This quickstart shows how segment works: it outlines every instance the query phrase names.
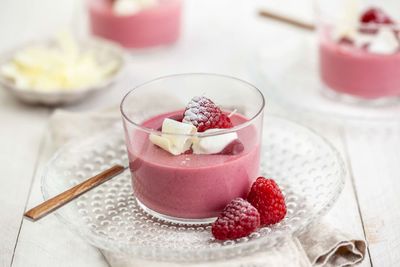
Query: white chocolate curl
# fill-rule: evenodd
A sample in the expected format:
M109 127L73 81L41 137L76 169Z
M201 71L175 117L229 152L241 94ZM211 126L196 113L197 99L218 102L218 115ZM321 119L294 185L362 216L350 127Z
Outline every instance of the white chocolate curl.
M19 89L46 92L63 91L70 91L95 85L103 81L118 69L120 64L117 60L110 60L105 63L100 64L97 58L101 52L94 48L81 50L79 42L68 32L62 32L59 35L54 46L50 46L43 44L33 44L19 50L13 55L11 59L0 66L0 75L12 81Z
M117 0L113 1L113 13L119 16L126 16L133 15L138 13L144 9L151 7L157 4L157 0Z
M198 138L194 140L192 148L194 154L215 154L219 153L224 150L225 147L235 140L238 139L236 132L231 132L233 133L229 133L212 136ZM209 133L219 131L222 129L210 129L203 132L205 133Z
M399 43L392 29L382 28L381 28L377 34L368 48L368 51L372 53L379 54L392 54L396 53L399 49Z
M163 120L162 131L162 135L150 134L149 138L152 143L156 145L174 155L179 155L190 149L192 145L194 137L187 135L194 135L197 131L196 127L190 124L179 122L168 118Z
M358 26L359 12L361 4L360 0L348 0L344 2L343 11L341 15L336 23L333 34L333 38L337 43L341 39L345 37L352 39L355 39L355 35L356 35L358 30Z

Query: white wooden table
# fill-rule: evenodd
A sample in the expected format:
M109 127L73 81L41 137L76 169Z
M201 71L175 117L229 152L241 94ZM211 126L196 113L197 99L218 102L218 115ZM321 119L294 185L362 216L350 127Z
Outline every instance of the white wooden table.
M25 106L0 89L0 183L0 266L26 267L33 266L108 266L101 254L68 229L52 215L36 223L23 220L23 212L43 200L40 191L41 169L51 155L46 137L47 121L53 110L48 108ZM262 46L266 48L273 43L285 41L290 37L307 35L276 23L257 18L256 13L257 7L265 6L310 20L312 11L310 0L289 0L273 1L186 0L183 37L177 45L168 49L133 55L125 79L114 86L112 90L68 109L73 110L93 110L118 103L124 93L138 83L158 76L179 72L214 72L232 75L251 81L264 90L263 84L255 79L255 51ZM345 231L366 239L369 243L368 255L361 266L400 266L400 132L396 129L382 131L374 130L361 134L350 126L346 127L332 125L328 128L314 123L314 127L326 136L342 153L350 173L344 192L327 217L330 222ZM0 21L1 51L35 36L53 32L65 25L83 25L77 8L79 1L65 0L54 1L50 0L1 0L0 5Z

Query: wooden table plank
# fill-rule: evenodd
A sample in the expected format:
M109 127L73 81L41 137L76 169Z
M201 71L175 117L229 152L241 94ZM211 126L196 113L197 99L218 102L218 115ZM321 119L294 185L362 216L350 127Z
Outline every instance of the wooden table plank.
M354 179L353 174L350 170L351 166L351 161L347 151L345 140L344 131L343 127L338 127L337 131L324 132L324 137L328 139L338 150L341 154L345 162L348 173L345 187L337 202L333 207L331 211L327 214L326 219L333 226L343 231L356 238L366 239L364 227L361 215L359 211L359 204L353 182ZM357 266L363 267L372 266L369 251L367 251L364 260ZM340 144L338 141L338 136L340 139Z
M17 244L14 256L13 267L24 267L28 266L32 267L53 266L61 267L78 266L89 266L104 267L108 266L100 252L95 248L90 245L64 224L53 214L52 214L36 222L32 222L28 220L24 220L22 225L18 244ZM27 206L32 207L42 202L43 199L40 187L42 170L50 157L52 156L53 152L49 145L48 138L43 150L43 152L40 157L32 188L32 192Z
M0 142L0 162L2 176L0 176L0 215L1 236L0 249L0 266L8 266L10 265L19 230L29 191L33 177L32 174L37 162L37 158L40 148L40 143L46 124L46 119L49 113L47 109L43 108L29 107L17 102L0 87L0 120L1 126L0 131L1 135Z
M359 213L359 204L356 197L352 182L352 175L350 172L346 181L346 183L342 193L337 202L327 214L325 220L333 226L341 231L342 231L355 238L367 239L365 237L362 219ZM344 152L346 151L345 147L342 142L340 146L337 142L333 142L338 149L342 154L348 169L349 165L348 155ZM364 267L368 267L372 266L370 260L370 256L367 250L364 260L357 266Z
M372 263L376 266L398 266L400 259L400 159L400 132L399 128L387 128L386 131L384 126L377 125L362 132L354 130L346 130L346 139L348 151L351 161L352 169L364 224L370 252L372 259Z

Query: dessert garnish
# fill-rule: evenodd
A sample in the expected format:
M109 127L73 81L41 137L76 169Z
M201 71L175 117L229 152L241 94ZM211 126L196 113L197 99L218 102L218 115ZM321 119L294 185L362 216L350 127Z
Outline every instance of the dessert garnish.
M386 24L391 25L389 24L394 24L394 22L382 9L374 7L368 9L361 15L360 20L360 22L366 24L372 23L373 24Z
M197 132L197 128L190 124L180 122L172 119L167 118L163 120L162 129L162 135L150 134L149 138L152 143L156 145L174 155L179 155L186 152L190 149L193 142L193 137L189 136Z
M215 154L234 155L238 154L244 150L243 144L239 140L236 132L212 135L213 132L217 132L223 129L234 127L231 120L216 104L209 99L204 97L194 97L187 106L184 112L182 122L171 118L166 118L161 129L162 135L151 134L149 138L152 143L169 152L174 155L186 154L190 153L197 154ZM211 134L210 136L204 136L196 135L196 133Z
M224 113L221 110L214 102L207 98L202 96L200 97L198 96L193 98L188 104L186 108L184 113L184 117L182 122L186 123L190 123L196 127L198 132L203 132L209 129L218 129L229 128L234 127L229 117Z
M332 36L333 40L339 43L343 39L349 39L353 40L356 33L357 33L358 24L358 20L359 0L346 0L344 3L343 12L341 12L340 16L337 21L333 31Z
M274 180L262 177L258 177L252 186L247 198L247 201L241 198L237 198L228 204L217 219L212 225L212 235L218 240L234 239L247 236L256 230L261 226L268 226L282 221L287 213L285 201L284 197L279 187Z
M359 19L359 21L361 24L361 28L359 29L360 33L367 34L373 34L371 35L377 34L379 30L378 29L379 25L385 25L389 26L394 25L396 24L394 20L381 9L376 7L372 7L363 12ZM392 31L394 35L397 35L396 31Z
M198 138L194 140L192 148L194 154L217 154L224 150L226 147L234 141L238 139L237 133L233 132L232 133L228 133L220 135L201 137L203 138ZM204 132L205 133L210 133L220 131L220 129L209 129Z
M357 15L353 12L348 12L349 14L353 14L354 19L347 16L347 20L343 20L341 24L338 24L334 33L334 38L340 45L351 46L362 49L375 54L392 54L398 52L400 48L398 37L398 31L390 27L397 24L396 22L380 8L372 7L363 12L356 23L353 22Z
M396 53L399 49L399 42L394 33L391 29L383 28L381 28L367 48L369 52L377 54L391 54Z
M218 240L226 240L235 239L247 236L256 230L260 225L260 215L256 208L252 206L249 202L241 198L235 198L227 205L217 219L212 225L212 233L214 237Z
M279 187L273 179L267 179L263 177L259 177L253 184L250 191L247 200L258 210L260 214L260 221L262 226L266 226L278 223L285 217L287 211L284 197Z
M153 6L156 5L157 1L155 0L115 0L114 2L113 0L112 8L114 13L119 16L126 16L133 15L145 9Z
M14 56L6 63L0 67L0 75L11 81L20 89L36 91L45 91L47 92L72 90L94 85L102 81L114 72L115 72L119 65L118 61L111 60L99 65L96 52L92 49L82 50L71 34L65 32L58 36L56 44L51 46L48 44L33 44L16 52Z
M195 126L199 132L208 133L217 132L221 129L231 128L233 125L229 117L234 114L236 110L227 115L212 101L204 96L198 96L193 98L188 104L183 115L184 115L182 122L191 124ZM236 132L232 132L227 134L207 136L200 138L194 140L192 148L194 154L226 154L233 155L238 154L244 150L243 144L239 140Z

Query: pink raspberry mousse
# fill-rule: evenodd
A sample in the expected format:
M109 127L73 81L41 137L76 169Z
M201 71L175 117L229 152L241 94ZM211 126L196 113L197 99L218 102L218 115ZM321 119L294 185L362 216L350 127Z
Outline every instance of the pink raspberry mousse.
M185 153L175 156L150 142L148 133L142 131L126 132L127 135L133 135L134 143L128 145L130 168L132 172L132 182L135 194L138 200L148 208L161 214L179 218L194 219L202 219L216 217L231 200L237 197L245 198L253 181L258 176L260 159L260 137L252 124L237 131L238 138L240 142L241 148L235 151L235 148L229 147L224 150L235 153L203 154ZM183 110L156 116L142 123L146 128L159 129L165 118L175 118L183 114ZM244 123L249 119L237 113L230 117L232 124L237 125Z
M182 0L158 0L156 5L150 7L133 14L123 15L115 14L112 5L112 1L108 0L88 0L89 19L92 33L97 36L117 42L127 48L143 48L171 44L178 40L180 33L182 4Z

